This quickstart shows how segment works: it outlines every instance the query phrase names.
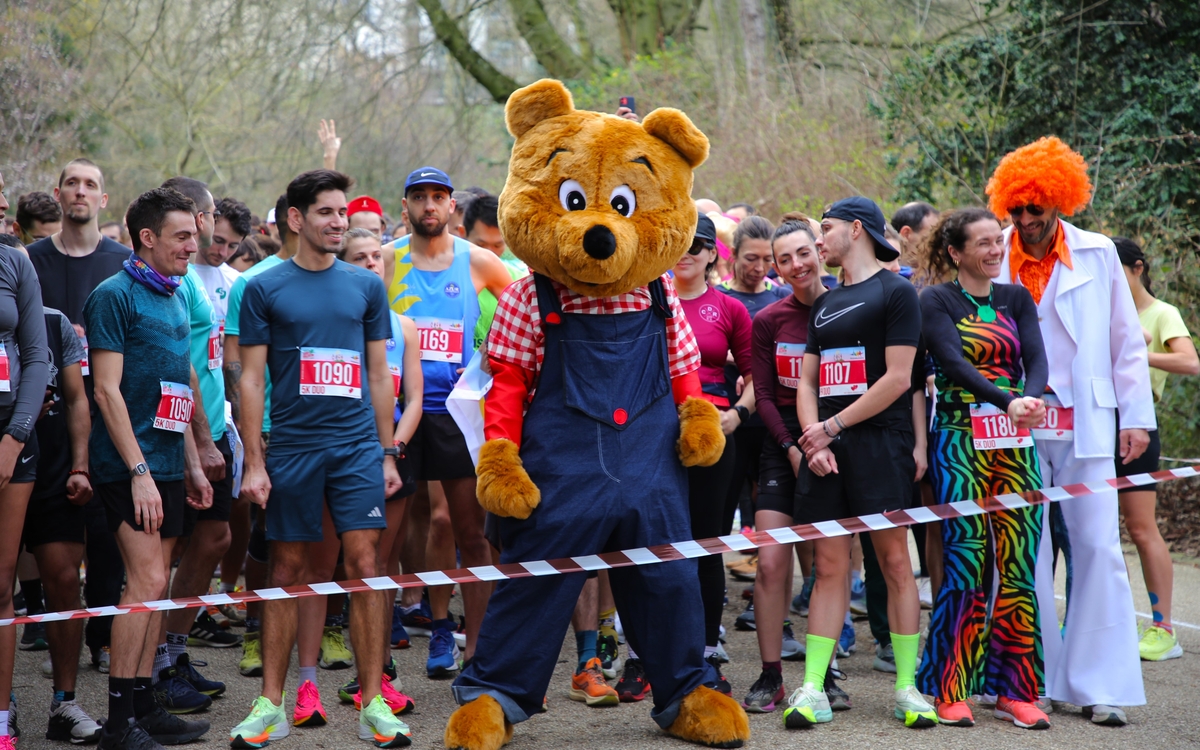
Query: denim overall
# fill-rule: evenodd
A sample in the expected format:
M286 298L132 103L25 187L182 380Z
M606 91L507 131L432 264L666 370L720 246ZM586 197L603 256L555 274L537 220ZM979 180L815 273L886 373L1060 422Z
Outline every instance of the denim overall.
M669 376L665 318L670 315L660 281L651 283L652 308L618 315L562 314L558 294L545 276L535 275L545 341L545 355L535 396L525 418L520 456L532 480L541 490L541 503L526 520L499 518L503 563L580 556L690 539L687 475L675 451L680 429ZM487 694L499 701L509 722L517 723L540 711L586 573L500 581L490 600L473 659L452 686L459 704ZM690 559L608 571L626 637L643 661L654 698L653 719L665 729L675 721L681 700L699 685L715 682L716 672L703 661L704 629L696 562Z

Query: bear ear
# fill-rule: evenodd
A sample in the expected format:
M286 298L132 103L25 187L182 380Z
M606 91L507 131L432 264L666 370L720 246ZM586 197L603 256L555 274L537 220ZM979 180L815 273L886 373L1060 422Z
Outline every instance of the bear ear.
M513 92L509 97L505 107L505 117L507 129L515 138L519 138L539 123L547 119L568 114L575 111L571 94L561 82L551 79L543 79Z
M643 127L647 133L665 142L679 152L693 169L701 165L707 158L709 151L709 142L707 138L682 111L672 108L659 108L648 114L644 120Z

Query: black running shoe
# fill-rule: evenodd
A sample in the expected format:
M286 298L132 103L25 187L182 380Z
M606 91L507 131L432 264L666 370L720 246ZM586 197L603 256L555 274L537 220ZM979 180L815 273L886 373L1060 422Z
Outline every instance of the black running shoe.
M99 750L163 750L161 744L153 739L141 726L131 718L125 730L118 733L109 734L106 730L101 732L98 746Z
M174 745L189 742L199 738L209 730L211 722L201 719L186 720L170 713L156 702L152 711L136 722L156 742L163 745Z
M757 713L773 712L780 703L784 702L786 694L781 673L777 671L765 669L761 671L760 676L751 687L742 703L743 708L748 712Z
M756 631L756 626L754 604L752 599L747 605L745 610L735 619L735 629L742 631Z
M849 695L837 685L832 669L827 671L824 684L824 688L831 710L836 711L841 711L850 710L852 706Z
M717 679L714 683L707 685L711 688L726 695L731 695L732 691L731 685L726 678L722 675L720 667L721 661L719 656L715 653L705 657L705 661L716 671Z
M212 702L212 698L201 693L179 674L175 666L160 671L160 681L153 687L156 700L166 711L172 714L187 714L197 712L208 708Z
M206 611L202 610L194 622L188 637L187 645L194 647L204 646L218 648L226 648L241 645L242 637L222 629Z
M644 699L651 691L651 687L646 678L645 671L640 659L630 658L625 661L624 672L615 688L621 702L638 702Z
M39 622L35 623L30 623L24 624L22 637L17 647L24 651L40 651L49 649L46 633L45 624Z
M195 669L195 665L208 666L206 661L192 661L186 652L178 657L175 668L179 677L189 683L197 692L210 697L215 697L223 694L226 689L225 683L207 679Z

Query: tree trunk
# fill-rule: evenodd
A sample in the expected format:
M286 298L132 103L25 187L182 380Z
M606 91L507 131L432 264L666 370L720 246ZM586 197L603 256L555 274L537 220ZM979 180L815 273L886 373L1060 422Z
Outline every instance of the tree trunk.
M678 44L689 42L700 5L700 0L607 0L618 20L623 54L627 61L639 55L649 55L662 50L669 39Z
M528 44L539 64L553 77L563 79L573 79L579 77L588 70L588 64L569 47L552 25L541 0L509 0L515 24L521 35Z
M771 0L775 27L793 88L798 95L802 95L801 80L801 73L803 66L800 41L796 32L795 24L791 9L790 0Z
M436 35L441 43L467 72L488 91L495 101L502 104L506 102L509 95L520 86L517 82L496 68L474 49L457 23L442 7L440 0L417 0L426 12Z
M740 19L743 30L743 54L749 93L755 98L760 99L766 97L766 63L767 37L765 20L763 14L761 0L740 0Z

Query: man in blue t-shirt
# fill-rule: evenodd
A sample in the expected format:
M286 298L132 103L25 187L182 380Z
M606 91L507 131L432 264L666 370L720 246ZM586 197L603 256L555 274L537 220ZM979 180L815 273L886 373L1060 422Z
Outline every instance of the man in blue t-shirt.
M91 345L91 367L99 419L94 422L89 445L91 476L96 495L106 511L109 528L115 535L127 573L123 603L157 600L166 594L174 543L183 530L185 504L201 509L210 506L213 493L202 469L189 426L195 406L188 346L189 328L185 310L175 292L197 245L193 202L175 190L159 188L143 194L131 204L125 218L135 249L121 271L99 284L84 303L83 314ZM101 748L144 748L190 741L208 731L208 721L187 721L168 713L153 697L151 678L162 614L155 612L124 615L113 620L109 687L109 716L100 740Z
M354 579L377 576L378 545L385 523L384 500L402 486L393 458L398 452L392 442L393 393L385 346L391 332L386 294L374 274L335 259L348 226L346 192L352 184L349 177L327 169L301 173L287 188L288 227L299 239L296 256L247 282L241 304L239 327L243 431L251 436L261 431L266 368L270 367L272 428L270 447L265 457L259 441L247 440L242 494L266 509L272 586L300 584L310 543L322 542L322 514L326 505L342 543L347 574ZM383 596L377 591L354 593L351 632L362 695L358 734L382 747L399 747L410 743L408 726L394 716L381 695L383 659ZM229 733L234 747L286 736L290 730L283 706L283 689L297 626L297 601L289 599L266 602L262 623L263 689L248 717ZM301 675L297 700L311 700L316 690L312 675Z

